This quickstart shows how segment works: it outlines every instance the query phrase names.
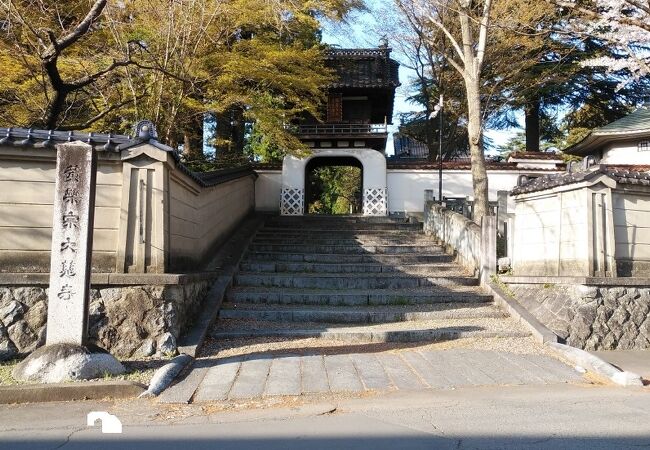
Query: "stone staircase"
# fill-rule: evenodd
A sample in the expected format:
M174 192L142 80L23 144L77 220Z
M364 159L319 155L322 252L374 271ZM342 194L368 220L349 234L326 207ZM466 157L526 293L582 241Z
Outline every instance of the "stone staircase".
M405 342L426 342L465 338L524 337L529 335L492 303L492 297L481 291L476 278L467 273L430 238L422 234L421 225L398 219L348 216L304 216L300 217L270 217L256 234L243 259L233 287L228 291L212 335L216 340L263 338L286 339L317 338L352 343Z

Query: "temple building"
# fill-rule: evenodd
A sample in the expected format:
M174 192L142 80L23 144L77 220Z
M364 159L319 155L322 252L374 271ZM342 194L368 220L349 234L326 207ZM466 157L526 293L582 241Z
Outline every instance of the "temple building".
M327 52L326 66L335 72L337 80L329 86L327 103L323 112L324 122L319 121L312 117L308 117L298 125L297 134L308 146L315 149L326 148L370 148L384 153L388 133L387 125L392 124L393 108L396 88L400 85L398 74L399 64L390 57L391 50L387 45L374 49L332 49Z
M388 160L385 153L389 125L392 121L395 92L400 83L398 73L399 63L390 57L391 49L386 44L377 48L363 49L331 49L327 56L327 65L337 74L337 80L329 87L327 104L323 113L324 120L320 122L314 118L306 118L296 126L298 136L313 152L305 157L285 156L282 167L270 166L258 168L257 206L259 210L278 211L283 215L301 215L307 213L308 185L306 181L310 172L322 166L358 166L362 172L362 211L364 215L382 215L422 211L424 192L438 186L439 166L416 156L410 163L403 158ZM554 155L537 153L519 161L488 164L490 183L490 200L496 201L497 191L509 190L516 185L518 176L522 174L532 178L564 168L563 160ZM469 160L443 163L443 197L468 198L473 195Z

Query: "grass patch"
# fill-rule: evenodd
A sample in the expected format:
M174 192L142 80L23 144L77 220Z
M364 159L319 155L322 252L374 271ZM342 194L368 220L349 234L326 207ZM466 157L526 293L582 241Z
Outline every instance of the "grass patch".
M0 386L16 385L21 383L17 381L12 377L11 373L14 367L18 364L19 360L15 359L7 361L0 363Z
M515 299L516 298L515 293L511 290L509 286L502 281L496 274L492 274L494 275L490 275L490 280L497 286L509 297L513 299Z
M127 360L121 361L125 367L126 371L123 375L111 375L107 374L97 380L105 381L122 380L141 383L145 385L148 385L156 369L168 362L169 358L161 359L139 360ZM16 380L12 377L11 373L14 368L20 361L18 358L0 363L0 386L10 386L30 384Z

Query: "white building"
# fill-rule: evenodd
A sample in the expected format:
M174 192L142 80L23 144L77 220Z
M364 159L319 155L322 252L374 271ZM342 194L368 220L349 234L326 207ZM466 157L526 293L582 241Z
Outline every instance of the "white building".
M564 152L585 158L582 165L572 164L569 172L537 178L514 189L515 211L512 264L515 275L548 276L621 276L647 277L650 273L650 109L641 109L611 124L593 131L582 141Z

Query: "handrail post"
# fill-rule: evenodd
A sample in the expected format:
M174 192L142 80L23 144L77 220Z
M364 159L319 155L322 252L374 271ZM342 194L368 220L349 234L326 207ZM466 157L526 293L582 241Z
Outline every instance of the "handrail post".
M496 274L497 267L496 248L496 238L497 234L496 230L497 220L496 216L484 216L481 221L481 245L480 266L480 270L479 274L481 285L486 284L489 280L490 276Z

